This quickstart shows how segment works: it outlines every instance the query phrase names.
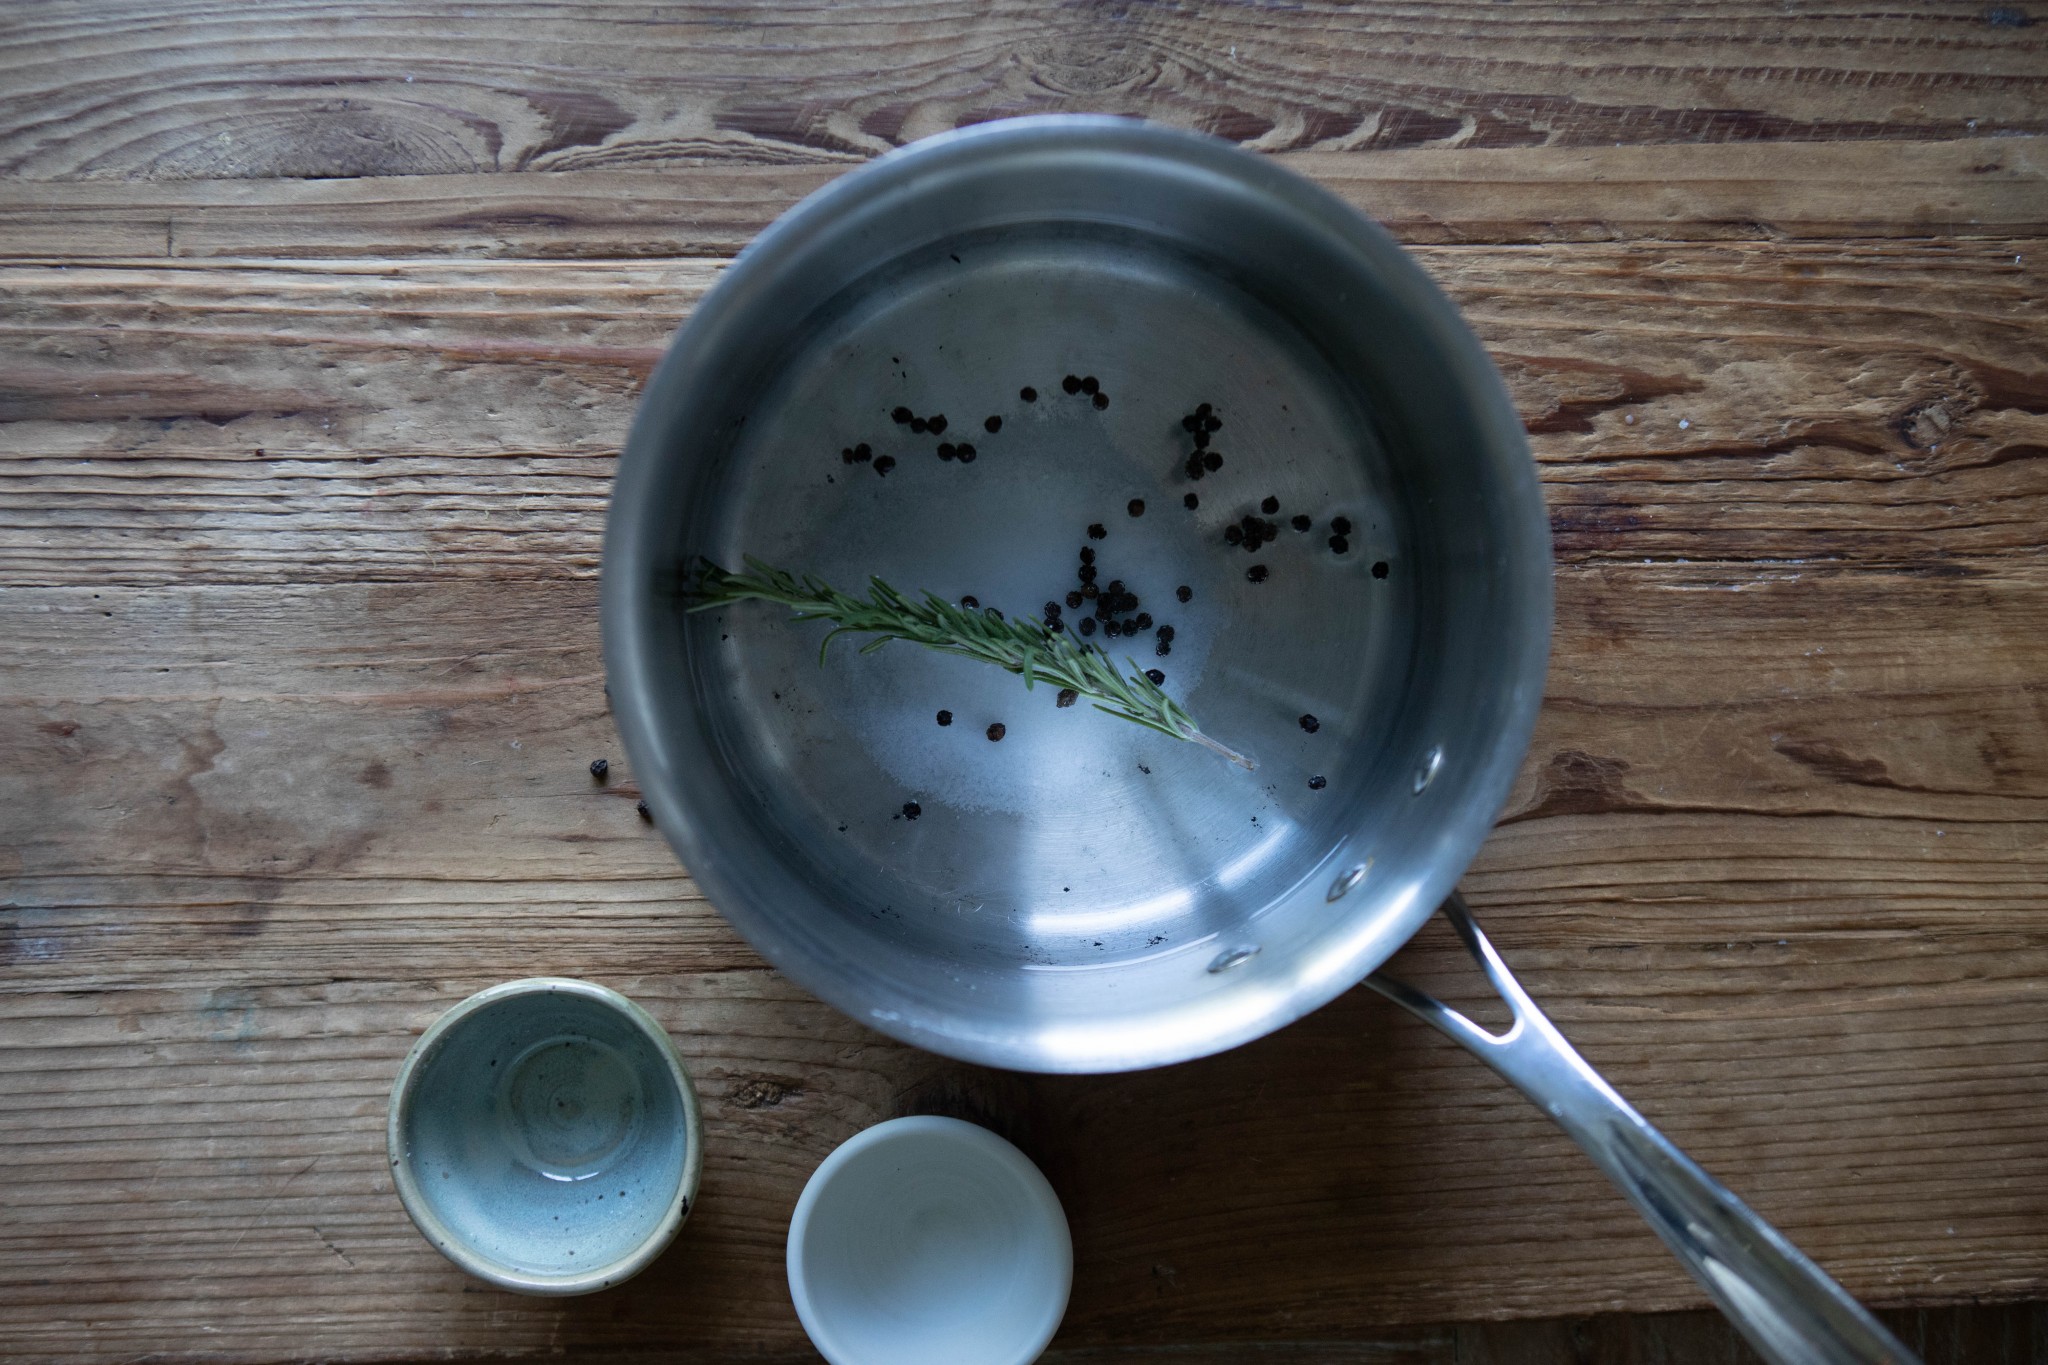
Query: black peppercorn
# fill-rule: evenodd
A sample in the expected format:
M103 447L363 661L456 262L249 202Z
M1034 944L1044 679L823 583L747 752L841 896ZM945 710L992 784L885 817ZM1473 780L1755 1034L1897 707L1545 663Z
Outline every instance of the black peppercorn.
M1064 622L1058 618L1047 618L1045 622L1045 628L1049 634L1063 633L1066 628Z
M1352 529L1352 524L1348 518L1341 516L1332 519L1331 525L1332 531L1339 535L1348 536Z
M1197 430L1194 435L1193 440L1194 447L1198 452L1208 447L1210 438L1206 430Z
M1190 456L1185 467L1185 473L1190 480L1198 481L1204 477L1206 471L1199 453Z
M1219 416L1210 415L1205 418L1204 423L1205 429L1210 432L1215 432L1221 430L1222 422Z
M1196 510L1199 506L1199 499L1197 494L1190 492L1184 495L1183 502L1185 508L1191 511Z
M1031 403L1036 402L1037 394L1035 388L1026 386L1020 389L1019 396L1022 402Z
M915 801L905 802L902 808L902 814L906 819L915 820L921 815L921 805Z
M1254 564L1247 572L1246 576L1249 581L1256 584L1265 581L1268 576L1267 566L1260 564Z
M896 461L892 456L884 455L875 458L873 466L878 476L884 476L895 467Z
M1079 549L1079 558L1082 564L1094 564L1096 557L1096 552L1092 547L1084 545Z
M1166 676L1163 671L1155 668L1146 670L1145 676L1156 686L1163 684Z
M929 429L929 425L923 417L913 417L908 424L912 432L920 434L926 433Z
M1262 512L1268 515L1272 515L1278 512L1280 504L1277 496L1269 495L1263 499L1260 505Z
M1066 605L1071 608L1079 608L1085 599L1079 590L1069 592L1066 596Z
M1087 533L1090 539L1099 540L1106 538L1106 528L1100 523L1090 524L1087 529Z
M1000 722L989 724L985 732L988 739L992 742L998 742L1002 740L1007 732L1004 724Z
M1118 622L1112 619L1106 619L1103 623L1103 634L1109 638L1114 638L1122 634L1122 629Z
M1234 524L1224 528L1224 538L1227 543L1234 546L1242 543L1245 538L1245 534L1241 526Z
M1077 572L1078 578L1084 584L1093 584L1097 575L1097 568L1091 564L1083 564Z
M963 443L958 446L956 451L958 459L961 463L972 463L975 459L977 454L976 449L972 444Z
M1004 614L997 608L992 607L984 609L984 615L989 618L995 621L1000 622L1004 620Z
M985 419L984 428L988 433L993 434L999 432L1002 424L1001 416L992 415Z
M1205 402L1198 404L1195 410L1195 415L1199 418L1206 418L1213 410L1212 404Z
M1133 518L1141 517L1145 510L1145 504L1143 500L1134 498L1127 503L1127 513Z
M910 423L914 415L910 409L904 406L898 406L891 411L891 420L900 425Z
M1079 633L1083 636L1092 636L1096 630L1096 621L1091 617L1084 617L1080 622L1078 627Z
M1096 600L1100 592L1093 582L1094 569L1090 567L1087 571L1088 577L1081 591L1085 600Z
M956 447L951 443L941 442L936 449L936 453L941 460L949 461L955 458L957 451Z
M855 461L854 453L851 447L842 448L842 462L849 465L853 464Z
M1171 651L1171 646L1170 642L1163 639L1157 643L1155 651L1156 655L1163 657L1170 655Z
M1099 392L1100 387L1099 382L1093 375L1083 377L1079 383L1079 388L1082 393L1092 396Z
M1193 432L1197 429L1198 423L1198 418L1192 414L1183 417L1181 424L1185 431Z
M608 774L609 764L607 759L599 758L589 764L590 775L599 782L603 782Z
M1305 514L1297 514L1291 520L1292 527L1298 532L1306 532L1311 529L1313 523L1311 518Z
M933 434L941 434L946 430L947 420L943 414L936 414L927 419L928 430Z
M1105 591L1113 596L1121 595L1126 587L1121 579L1113 579L1105 586Z
M651 822L652 818L648 803L643 799L636 803L636 809L639 816L642 820Z
M1078 393L1081 388L1081 379L1077 376L1070 374L1062 378L1062 390L1070 395Z
M952 724L953 718L952 711L945 709L941 709L936 714L936 723L941 727L948 727Z
M1062 688L1058 694L1056 700L1056 707L1062 709L1072 707L1078 699L1078 693L1076 689L1070 688Z
M1044 605L1044 614L1049 618L1057 618L1061 613L1061 607L1058 602L1049 600Z
M1320 775L1310 776L1307 784L1311 790L1321 790L1325 788L1327 784L1325 776Z
M1383 579L1389 575L1389 564L1385 561L1378 561L1373 564L1371 571L1374 578Z
M1134 619L1134 623L1139 631L1151 629L1155 623L1149 613L1140 612Z
M1321 726L1317 717L1311 713L1304 713L1299 718L1298 723L1304 731L1311 734L1317 732Z
M1182 585L1176 588L1176 596L1179 601L1184 604L1189 602L1192 597L1192 591L1190 586L1186 585Z
M1162 624L1158 628L1156 633L1161 641L1170 642L1175 638L1176 628L1169 624Z
M1092 402L1094 407L1099 410L1105 409L1109 406L1110 400L1108 395L1102 392L1098 392L1093 395Z
M1223 459L1220 453L1214 450L1210 450L1204 453L1202 461L1206 470L1213 473L1222 467Z
M978 599L970 594L960 599L960 605L964 608L974 609L979 607Z
M1348 540L1343 535L1332 535L1328 540L1329 549L1340 555L1348 552L1349 546Z

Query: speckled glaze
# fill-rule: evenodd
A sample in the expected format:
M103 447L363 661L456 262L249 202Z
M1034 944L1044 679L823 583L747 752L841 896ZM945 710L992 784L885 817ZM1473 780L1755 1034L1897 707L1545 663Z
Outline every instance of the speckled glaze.
M427 1028L401 1067L392 1092L387 1131L393 1181L409 1215L425 1237L459 1267L502 1288L534 1295L575 1295L614 1286L639 1272L672 1241L696 1197L703 1139L697 1098L669 1036L650 1015L615 990L567 978L529 978L495 985L465 1000Z

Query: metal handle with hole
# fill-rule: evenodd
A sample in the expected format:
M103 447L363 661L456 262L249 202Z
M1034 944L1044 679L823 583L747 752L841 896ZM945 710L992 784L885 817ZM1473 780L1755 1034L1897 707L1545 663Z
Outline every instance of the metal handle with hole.
M1607 1174L1756 1350L1774 1365L1868 1365L1877 1361L1918 1365L1917 1358L1818 1266L1663 1136L1592 1069L1525 993L1480 929L1458 893L1441 908L1514 1016L1513 1025L1499 1035L1383 971L1369 976L1365 983L1468 1048L1555 1120Z

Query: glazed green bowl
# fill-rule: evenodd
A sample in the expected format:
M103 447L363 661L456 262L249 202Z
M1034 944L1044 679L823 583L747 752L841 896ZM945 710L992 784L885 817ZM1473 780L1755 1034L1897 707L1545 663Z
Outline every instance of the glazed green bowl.
M393 1087L387 1134L393 1180L406 1210L423 1235L458 1267L503 1288L531 1295L575 1295L610 1287L638 1273L674 1239L695 1198L701 1165L702 1131L697 1099L670 1037L647 1012L608 987L567 978L532 978L495 985L463 1001L429 1027L408 1055Z

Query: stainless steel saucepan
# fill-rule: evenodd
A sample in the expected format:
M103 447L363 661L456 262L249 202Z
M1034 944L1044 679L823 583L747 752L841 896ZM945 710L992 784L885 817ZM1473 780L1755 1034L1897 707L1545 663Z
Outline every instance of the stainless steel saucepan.
M1031 1071L1100 1072L1170 1063L1232 1047L1290 1022L1363 980L1464 1043L1554 1117L1613 1179L1762 1353L1780 1362L1910 1360L1909 1354L1819 1269L1661 1137L1581 1060L1516 985L1452 891L1509 793L1542 697L1552 612L1548 525L1519 420L1488 358L1447 300L1386 234L1316 186L1222 143L1112 118L1034 118L961 130L884 157L816 193L760 235L697 309L648 387L617 479L604 555L603 626L615 714L655 818L713 904L780 969L830 1003L891 1036L958 1058ZM694 566L755 556L860 592L870 577L1033 617L1077 589L1082 547L1157 623L1106 646L1138 667L1156 667L1207 732L1258 761L1253 773L975 662L896 643L864 656L843 640L820 666L822 627L760 603L685 615ZM1496 1037L1376 969L1441 905L1516 1013ZM1188 416L1204 404L1219 422L1195 479ZM1254 554L1225 538L1248 515L1277 528Z

